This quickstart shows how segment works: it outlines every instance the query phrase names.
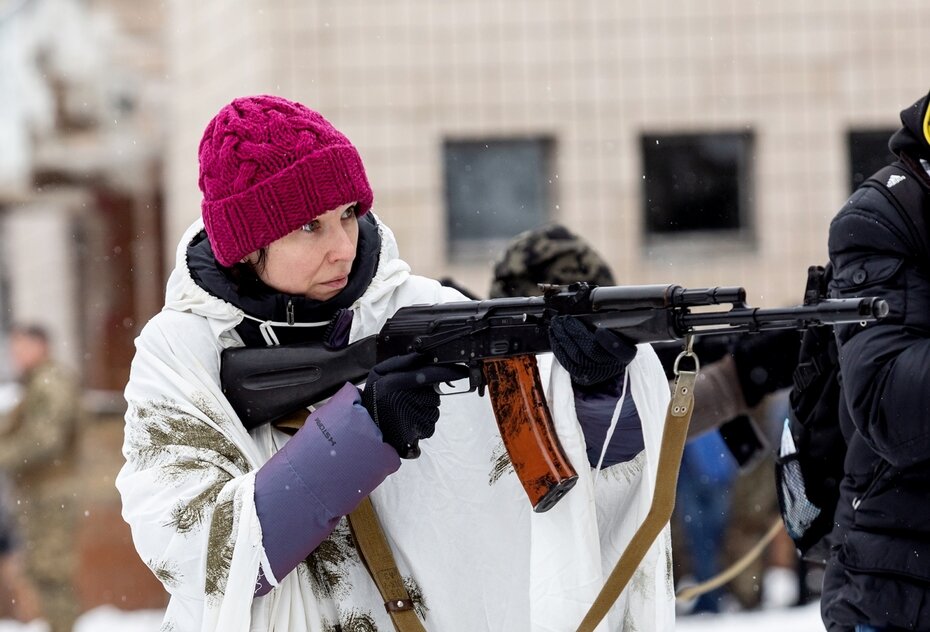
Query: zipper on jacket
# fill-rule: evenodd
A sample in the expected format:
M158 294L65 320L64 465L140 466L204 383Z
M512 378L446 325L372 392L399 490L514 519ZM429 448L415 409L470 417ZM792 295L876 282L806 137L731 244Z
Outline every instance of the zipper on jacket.
M287 324L292 327L295 323L295 310L293 300L289 298L286 308L286 314Z

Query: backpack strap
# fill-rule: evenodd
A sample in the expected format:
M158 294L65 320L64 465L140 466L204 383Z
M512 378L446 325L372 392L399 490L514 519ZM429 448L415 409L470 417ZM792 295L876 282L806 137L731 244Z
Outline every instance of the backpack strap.
M880 192L907 222L912 230L912 236L924 249L924 256L930 255L927 251L928 244L927 213L928 196L927 191L915 175L899 161L895 161L879 170L867 179L861 186L873 188Z

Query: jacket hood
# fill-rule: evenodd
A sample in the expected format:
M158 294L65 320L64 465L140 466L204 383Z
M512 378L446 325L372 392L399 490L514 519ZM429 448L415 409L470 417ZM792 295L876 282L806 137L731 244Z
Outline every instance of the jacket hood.
M237 305L223 297L215 295L203 287L196 279L198 274L191 269L191 254L202 241L204 227L202 219L198 218L185 232L180 241L176 253L175 267L168 279L166 291L165 309L193 313L207 319L215 336L220 337L238 326L247 317L257 320L277 320L277 309L272 309L273 313L250 313L249 305ZM363 219L373 224L372 231L376 234L372 240L377 250L377 268L363 271L370 281L364 293L369 293L372 285L393 285L402 281L406 274L398 276L400 272L410 269L404 264L399 266L387 264L399 259L397 245L392 232L372 213L368 213ZM352 298L352 305L336 305L333 310L343 307L351 307L359 302L358 293ZM312 311L308 304L305 314L297 314L298 322L304 322L303 316L310 316Z
M928 103L930 103L930 93L922 97L910 106L901 111L900 116L902 127L891 138L889 142L889 149L898 157L906 156L911 158L930 160L930 121L928 109Z
M268 344L292 344L323 340L327 327L337 312L351 306L368 288L377 269L381 242L376 221L372 215L367 214L358 219L358 236L356 253L346 285L336 296L324 301L314 300L304 296L280 292L264 283L256 275L248 274L236 282L227 269L220 267L205 233L199 233L190 244L187 251L187 264L194 281L211 294L243 310L247 318L236 328L246 346L260 346Z

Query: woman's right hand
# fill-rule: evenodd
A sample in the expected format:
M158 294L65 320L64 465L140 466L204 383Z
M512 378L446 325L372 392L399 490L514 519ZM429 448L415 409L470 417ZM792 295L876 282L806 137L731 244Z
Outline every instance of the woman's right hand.
M413 459L420 455L418 442L433 435L439 416L440 397L434 386L441 383L455 381L469 376L467 368L461 365L432 365L423 355L412 353L407 355L390 358L378 364L371 369L361 397L361 402L381 431L384 441L393 447L401 458Z

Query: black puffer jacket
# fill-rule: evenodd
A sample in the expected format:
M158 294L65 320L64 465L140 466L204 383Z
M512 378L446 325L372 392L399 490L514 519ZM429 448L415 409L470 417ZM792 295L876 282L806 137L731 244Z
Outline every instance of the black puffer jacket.
M829 630L851 630L859 623L913 630L930 630L930 366L930 250L926 223L901 215L878 190L863 187L855 192L831 223L829 241L830 258L835 268L831 291L833 297L878 296L889 302L889 318L867 326L855 325L837 326L845 407L841 405L841 422L848 445L844 478L836 518L836 543L827 570L822 601L823 618ZM903 126L890 143L892 150L930 195L930 179L919 160L930 158L930 145L923 131L928 100L926 96L901 114Z

